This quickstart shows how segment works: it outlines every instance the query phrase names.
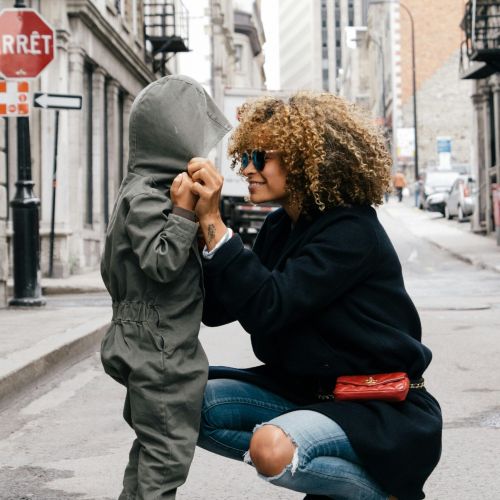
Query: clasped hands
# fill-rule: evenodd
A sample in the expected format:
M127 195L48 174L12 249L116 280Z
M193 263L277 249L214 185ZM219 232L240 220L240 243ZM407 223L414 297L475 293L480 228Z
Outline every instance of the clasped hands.
M198 157L189 160L187 171L180 174L173 180L170 192L172 203L177 206L195 212L199 220L205 243L210 251L224 235L227 230L220 213L220 202L223 178L209 159Z

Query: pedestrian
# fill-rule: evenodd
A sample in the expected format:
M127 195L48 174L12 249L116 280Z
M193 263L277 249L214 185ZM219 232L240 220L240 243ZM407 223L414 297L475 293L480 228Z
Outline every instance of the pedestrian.
M196 81L182 76L172 76L160 79L146 87L134 101L130 119L130 142L128 173L121 186L108 227L101 267L102 277L112 298L113 313L112 322L102 342L101 355L105 371L127 389L123 415L136 434L124 476L120 500L170 500L175 498L176 490L185 480L191 463L198 435L200 411L208 370L207 358L198 339L201 320L203 294L200 259L197 242L198 225L194 214L195 198L190 189L192 182L186 172L186 162L194 155L207 154L229 130L229 124L210 97Z
M206 295L202 321L212 327L237 320L250 335L254 355L264 364L253 368L211 367L203 405L198 445L219 455L253 464L261 477L275 485L307 494L306 498L410 500L424 498L423 485L440 458L442 422L439 404L424 387L422 376L431 359L431 351L421 343L421 325L418 314L404 287L401 265L372 205L380 204L390 181L390 158L382 139L366 120L343 99L330 93L297 93L288 100L262 98L250 104L241 115L239 125L231 138L229 153L247 181L252 203L276 202L282 206L268 216L251 251L222 221L219 209L223 180L210 161L195 157L187 167L199 199L195 208L206 243L203 259ZM399 403L387 401L370 390L382 388L382 380L405 381ZM364 400L353 400L353 394L341 397L342 389L353 386L363 393ZM348 385L341 386L342 376L359 376Z
M424 191L424 183L422 175L418 175L414 185L414 189L415 207L419 207L420 203L420 199L423 199Z
M393 186L396 192L396 195L398 199L398 202L402 202L403 194L403 190L406 186L407 185L405 176L401 170L398 170L394 176L393 179Z

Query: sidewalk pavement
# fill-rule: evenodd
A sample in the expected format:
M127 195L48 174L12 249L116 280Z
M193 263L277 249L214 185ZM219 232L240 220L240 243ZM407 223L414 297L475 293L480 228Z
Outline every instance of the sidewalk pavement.
M58 367L77 362L98 345L111 319L111 303L98 271L82 275L74 275L67 279L42 279L42 288L47 302L46 306L30 308L14 308L0 309L0 408L6 404L24 387L38 383L41 378L54 372Z
M469 223L461 223L455 220L446 220L441 214L423 211L417 208L392 200L380 208L389 215L402 221L410 232L440 249L446 251L454 257L476 267L493 271L500 273L500 247L496 243L494 235L486 236L475 234L471 232Z
M42 279L42 287L47 298L47 305L39 308L18 308L0 309L0 407L4 405L24 387L53 372L57 367L77 361L98 345L111 319L110 301L98 271L80 275L74 275L66 279ZM446 251L456 258L475 266L500 273L500 249L493 238L477 235L470 232L469 225L443 219L439 214L427 213L392 200L380 208L390 216L399 220L415 235Z

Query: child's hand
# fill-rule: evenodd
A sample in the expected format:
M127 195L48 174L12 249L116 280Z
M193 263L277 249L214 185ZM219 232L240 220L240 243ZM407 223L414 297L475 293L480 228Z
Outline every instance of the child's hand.
M191 192L191 189L193 182L187 173L183 172L176 177L172 183L170 194L171 200L174 205L187 210L194 211L194 208L198 199L196 195Z

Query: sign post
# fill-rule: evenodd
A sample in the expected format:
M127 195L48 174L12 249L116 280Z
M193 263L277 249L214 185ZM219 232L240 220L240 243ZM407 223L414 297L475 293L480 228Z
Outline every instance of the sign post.
M49 109L56 109L55 118L54 160L53 161L52 194L51 224L50 237L49 268L49 277L53 277L53 265L55 234L55 210L56 200L57 178L58 137L59 133L59 109L68 110L74 109L80 110L82 106L82 95L76 95L52 94L42 93L34 93L34 107Z
M45 304L41 291L40 276L39 199L35 197L33 190L34 183L32 179L29 122L28 116L17 116L18 179L16 183L16 193L11 203L13 220L14 296L8 304L16 306L41 306ZM0 12L0 73L6 78L20 78L24 79L35 78L54 59L54 31L35 10L27 9L23 0L15 0L14 9L5 9Z
M437 139L437 149L439 160L439 168L446 169L451 168L451 161L452 141L451 137L439 136L438 135Z

